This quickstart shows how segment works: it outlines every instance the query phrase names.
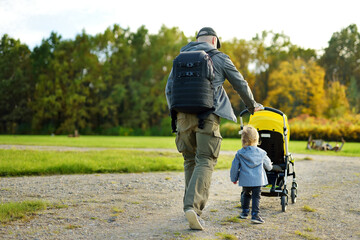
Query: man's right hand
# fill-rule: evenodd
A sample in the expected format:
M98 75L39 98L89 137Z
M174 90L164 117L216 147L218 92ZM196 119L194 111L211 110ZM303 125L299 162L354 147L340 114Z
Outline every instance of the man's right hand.
M264 108L262 104L258 104L254 109L254 112L260 111L265 109Z

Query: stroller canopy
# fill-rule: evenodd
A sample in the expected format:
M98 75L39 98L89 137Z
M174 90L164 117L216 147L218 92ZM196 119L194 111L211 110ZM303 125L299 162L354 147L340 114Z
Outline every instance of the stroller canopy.
M255 114L250 116L249 124L256 128L258 131L262 130L266 130L278 132L284 136L284 122L283 118L280 114L270 111L265 110L261 111L258 111L254 113ZM289 142L290 136L290 130L287 119L287 117L284 113L286 128L288 129L287 136L287 142Z

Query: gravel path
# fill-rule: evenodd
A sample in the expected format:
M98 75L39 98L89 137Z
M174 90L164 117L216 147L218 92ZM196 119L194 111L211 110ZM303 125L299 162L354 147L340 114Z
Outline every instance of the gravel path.
M285 213L281 212L280 198L262 197L261 204L261 215L267 223L260 225L252 225L249 220L230 221L239 214L240 209L236 207L239 203L241 189L229 181L229 170L216 170L213 175L210 198L203 214L206 225L206 231L190 231L182 210L182 195L184 190L183 173L175 172L128 174L104 174L48 176L0 178L0 196L2 202L32 200L41 199L64 207L46 209L25 220L16 221L0 226L0 239L171 239L220 239L228 233L240 239L360 239L359 223L360 219L360 157L308 156L313 160L302 160L296 162L297 181L299 186L297 202L289 205ZM306 155L293 155L297 159L302 159ZM232 152L222 152L222 154L232 154ZM313 212L305 211L305 207Z

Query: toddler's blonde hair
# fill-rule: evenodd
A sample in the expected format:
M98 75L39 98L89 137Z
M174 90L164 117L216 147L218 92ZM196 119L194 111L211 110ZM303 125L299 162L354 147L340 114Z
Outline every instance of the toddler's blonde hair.
M242 143L243 147L252 146L256 146L258 143L259 139L259 135L256 129L250 125L245 125L242 132Z

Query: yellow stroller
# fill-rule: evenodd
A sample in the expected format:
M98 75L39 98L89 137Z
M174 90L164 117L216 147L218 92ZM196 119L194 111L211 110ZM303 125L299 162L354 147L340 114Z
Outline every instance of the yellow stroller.
M251 115L248 124L256 128L259 134L259 147L266 151L274 166L271 171L266 171L269 185L263 186L261 195L273 197L280 196L281 201L282 211L285 212L288 204L287 176L293 176L291 191L291 199L292 203L296 203L297 191L297 186L295 174L294 161L288 149L290 130L287 120L287 116L279 110L269 107L265 107L263 111L258 111ZM239 133L241 134L243 127L243 115L249 112L246 108L240 114L241 129ZM290 166L292 167L292 171L290 170Z

